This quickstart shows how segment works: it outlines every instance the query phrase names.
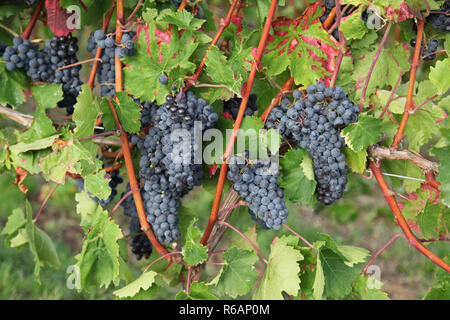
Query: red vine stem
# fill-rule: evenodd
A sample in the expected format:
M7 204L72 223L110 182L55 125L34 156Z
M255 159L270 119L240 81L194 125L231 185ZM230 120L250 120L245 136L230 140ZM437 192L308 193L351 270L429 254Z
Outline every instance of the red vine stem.
M130 150L128 143L128 139L127 134L123 130L113 105L110 99L108 99L108 102L116 123L117 130L121 131L120 139L122 144L122 148L128 177L129 177L130 188L133 194L134 199L140 222L141 228L145 233L155 249L161 256L169 252L159 243L152 230L147 220L138 182L136 178L133 162ZM118 0L118 5L122 1Z
M285 224L283 224L284 229L285 228L291 232L299 238L304 242L311 248L313 248L313 245L304 238L299 234L292 229L288 226Z
M282 86L278 93L276 95L272 100L270 104L263 113L260 118L263 122L265 122L267 117L275 106L279 105L282 99L282 98L286 93L286 92L290 90L294 83L294 78L290 77Z
M218 212L227 170L227 159L231 156L237 136L249 98L255 78L259 63L260 63L265 46L269 33L271 27L271 23L275 12L278 0L272 0L271 4L260 41L258 47L245 88L245 91L240 106L229 142L228 142L226 150L223 156L223 162L221 167L217 186L212 208L208 222L201 240L201 244L205 245L207 242L214 225L217 220L217 216Z
M157 262L164 258L168 258L168 257L173 255L180 254L181 256L182 252L180 251L175 251L173 252L167 253L159 257L149 264L143 272L144 273L153 265Z
M410 244L412 246L424 255L434 263L442 268L448 272L450 272L450 267L447 263L437 256L421 243L421 242L414 234L411 230L400 209L397 202L394 197L392 192L389 188L385 180L379 167L372 161L370 161L369 166L375 177L383 193L386 200L394 215L406 238Z
M34 10L33 14L26 28L22 34L21 36L23 40L27 40L29 38L34 27L41 12L45 2L45 0L41 0L38 4Z
M212 48L212 46L216 45L221 36L225 29L229 26L234 10L239 7L241 0L234 0L231 6L225 19L221 21L220 26L216 33L215 37L214 37L197 69L193 76L189 78L183 90L185 92L197 81L204 67L207 56L208 51ZM183 4L181 4L180 7L181 8ZM183 9L178 9L181 10Z
M332 79L329 86L333 87L335 86L338 76L340 68L343 58L345 50L346 45L346 41L342 31L338 30L339 36L339 46L340 48L339 53L333 73ZM336 27L339 28L341 24L341 19L342 17L340 1L339 0L335 0L336 22Z
M115 135L116 133L116 131L105 131L105 132L97 134L91 136L85 137L78 139L79 143L80 142L96 138L97 137L108 136Z
M178 9L178 11L184 10L184 8L185 8L187 4L187 0L182 0L182 1Z
M427 99L422 103L416 107L415 107L413 111L411 111L411 113L415 113L418 109L427 103L435 99L440 95L438 94L436 94L431 97Z
M96 74L98 67L98 63L101 57L102 49L99 47L97 47L95 58L88 81L88 84L92 91L94 85ZM113 0L109 9L107 13L107 16L103 25L102 29L106 34L107 29L108 29L111 18L114 11L115 5L115 0Z
M190 265L188 268L188 273L186 281L186 293L189 295L191 279L192 268Z
M262 261L266 264L268 264L268 262L264 257L256 245L244 234L236 228L234 227L230 224L224 221L220 221L219 223L226 226L231 229L237 233L249 243L255 250L258 254Z
M372 63L366 78L364 86L362 93L360 104L360 112L361 112L364 106L366 95L367 90L369 82L370 79L377 61L383 48L385 44L391 28L393 22L389 22L379 46L379 47L372 61Z
M333 22L336 15L336 7L333 7L328 16L323 24L324 29L326 29L326 30L330 28Z
M362 271L362 274L365 274L368 268L379 255L384 251L394 242L398 239L398 238L403 236L403 234L397 234L385 244L370 260L364 267Z
M415 81L417 68L419 64L420 54L424 27L425 19L420 19L417 34L416 42L413 59L411 65L409 84L408 91L407 99L405 104L405 108L401 122L392 144L391 147L393 148L397 148L403 136L404 131L406 127L407 120L408 120L413 100L414 88Z
M43 202L34 220L33 219L34 224L39 218L46 204L50 198L54 193L56 189L59 185L60 184L56 184L50 191Z
M112 217L115 212L119 207L132 193L131 189L130 191L125 194L114 207L111 211L110 213L110 217Z

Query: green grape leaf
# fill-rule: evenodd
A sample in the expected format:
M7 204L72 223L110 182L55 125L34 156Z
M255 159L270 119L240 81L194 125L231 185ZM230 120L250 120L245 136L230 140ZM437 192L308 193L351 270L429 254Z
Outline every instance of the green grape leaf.
M92 92L90 88L87 84L84 84L80 93L77 98L77 102L74 107L74 112L72 118L76 123L76 127L74 131L74 138L78 139L81 138L90 136L94 134L94 127L97 117L100 113L100 109L97 100L93 98Z
M383 283L370 276L366 276L360 275L357 279L353 288L353 292L358 295L361 300L389 300L388 294L380 290L382 289Z
M343 32L345 39L363 39L366 34L369 30L364 22L361 18L362 9L358 9L353 12L347 16L342 18L341 23L339 30Z
M423 299L426 300L444 300L449 301L450 299L450 282L446 282L442 284L434 287L430 289L424 297Z
M344 137L346 144L352 151L357 152L365 149L369 146L374 144L378 142L382 134L380 126L381 120L375 118L364 114L361 114L359 117L358 122L351 124L345 128L341 132L341 136Z
M12 214L8 216L8 219L5 226L0 233L0 235L6 235L5 242L5 246L9 247L11 243L10 240L16 236L18 231L23 228L26 223L26 219L24 218L24 214L22 209L21 208L17 208L13 210Z
M300 268L297 262L304 259L303 255L297 250L288 245L284 244L282 241L278 241L274 244L271 244L270 249L270 253L267 266L262 279L253 296L253 299L258 300L283 300L282 290L283 291L290 295L296 295L300 288L300 280L299 276Z
M63 93L61 84L41 84L33 86L31 90L34 98L38 106L36 113L44 113L46 108L47 109L53 108L57 107L57 103L63 99Z
M59 134L56 134L51 136L28 143L21 142L17 144L13 145L9 147L10 151L17 154L20 153L26 152L32 150L41 150L50 147L59 136Z
M126 92L117 92L116 95L119 103L113 102L118 118L123 128L126 132L135 133L139 133L141 126L140 119L141 117L140 106L134 102L132 98L128 96ZM114 122L115 125L114 119L107 122ZM109 103L108 106L109 109Z
M84 178L86 183L84 183L86 192L88 192L91 196L96 197L100 199L106 199L110 196L111 192L111 187L108 185L111 179L106 178L105 172L100 171L99 173L86 175Z
M247 294L252 290L253 286L257 280L258 274L253 265L259 260L254 251L243 250L233 247L223 253L223 257L225 264L217 276L215 281L216 283L215 289L220 296L225 294L233 298Z
M346 162L349 167L353 172L357 173L362 174L366 168L367 157L368 155L366 150L361 150L357 152L355 152L351 149L349 147L345 147L344 150L343 149L346 158Z
M446 58L447 59L437 61L434 67L431 67L430 70L429 78L434 85L437 89L437 94L441 95L445 93L449 90L450 86L450 79L448 76L448 70L450 70L450 57Z
M108 212L103 210L99 205L93 216L90 228L84 238L81 253L76 256L77 261L77 265L80 269L80 283L83 288L87 289L92 286L98 287L107 286L118 278L120 265L119 260L119 247L118 240L123 236L119 227L114 221L109 218Z
M197 222L197 218L191 219L191 221L187 229L183 247L182 248L182 252L184 260L189 266L195 266L207 260L208 256L208 249L200 243L201 236L202 236L201 232L198 228L193 225Z
M441 207L431 202L427 202L426 207L425 205L424 211L419 213L417 219L419 226L422 231L422 233L425 238L429 238L438 237L439 235L438 229L441 222L440 220L442 209Z
M441 183L440 189L441 191L441 200L445 205L450 207L450 164L448 160L450 157L450 146L442 148L433 148L432 150L434 154L438 157L440 161L439 168L439 172L436 178L437 181Z
M165 22L176 26L180 29L183 29L191 31L195 31L201 27L204 24L205 20L195 18L191 13L186 10L177 11L165 10L166 14L158 19L158 23Z
M155 278L157 275L157 273L153 271L147 271L140 275L137 279L126 286L120 289L113 292L116 297L121 298L129 297L133 297L141 290L147 290L155 284Z
M176 296L175 295L175 300L219 300L216 296L211 293L211 287L202 282L193 282L190 287L189 293L188 294L185 290L178 292ZM182 309L183 311L180 310L180 314L184 314L181 312L188 312L184 309Z
M11 71L6 71L6 64L2 64L0 67L0 104L4 105L8 104L14 107L16 107L24 103L26 99L23 91L29 89L29 80L23 72L17 70Z
M316 182L314 178L314 173L311 159L308 155L307 151L302 149L296 150L289 150L280 161L281 169L281 174L279 180L280 187L283 188L285 197L294 202L306 205L312 203L314 197L316 186Z

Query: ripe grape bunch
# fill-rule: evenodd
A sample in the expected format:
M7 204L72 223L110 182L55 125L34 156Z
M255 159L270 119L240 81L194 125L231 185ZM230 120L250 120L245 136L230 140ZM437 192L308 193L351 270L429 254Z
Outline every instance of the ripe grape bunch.
M428 41L426 48L426 51L424 46L421 47L421 57L422 57L424 61L429 61L433 60L437 57L436 56L435 52L437 51L439 44L439 40L435 39L433 39ZM411 47L415 48L416 43L416 39L412 39L410 43Z
M90 52L95 56L97 48L98 47L102 49L101 57L102 61L99 65L97 72L98 77L98 81L101 85L101 96L114 96L115 92L115 55L120 59L126 56L132 56L135 54L134 43L132 40L135 36L135 32L131 31L127 33L123 33L120 45L116 44L115 36L106 36L102 30L98 30L92 32L88 40L87 49Z
M130 234L134 235L131 240L130 244L133 253L139 261L143 257L148 258L152 252L152 247L151 243L145 234L142 232L135 203L132 194L123 201L121 205L124 210L124 214L131 217L130 224ZM130 187L128 183L127 187L126 192L130 192Z
M450 10L450 0L446 0L442 7L441 7L440 11L442 11L445 13L434 13L430 14L427 18L427 21L430 22L435 29L441 32L449 32L450 30L450 18L449 14Z
M231 115L234 120L236 119L242 99L236 96L226 101L224 101L224 105L223 112L225 112ZM258 106L256 102L257 98L256 94L251 94L248 101L247 106L245 110L245 116L253 116L258 109Z
M179 237L177 216L180 199L196 186L201 185L202 165L193 162L195 153L201 151L201 141L195 141L194 124L198 123L202 132L207 129L213 127L218 118L212 107L206 104L206 100L196 97L191 91L176 97L168 95L165 103L161 106L148 102L143 104L141 123L144 127L151 125L144 140L136 135L131 136L131 141L141 150L140 175L145 181L143 189L143 197L148 221L152 226L154 232L159 241L167 244Z
M33 82L46 82L62 84L63 94L63 100L58 102L58 106L66 109L69 114L73 113L76 99L81 89L82 82L79 77L79 71L82 66L74 66L69 68L59 69L78 62L77 55L78 47L76 38L70 34L67 36L54 37L46 42L44 47L41 51L37 44L28 40L24 40L20 37L13 38L13 46L6 47L3 54L3 58L7 62L6 67L7 71L12 71L16 69L24 69Z
M229 163L229 170L227 174L227 178L234 183L233 188L248 204L249 212L252 217L259 225L265 229L272 229L279 230L282 224L287 222L288 211L283 196L283 190L278 186L277 181L280 172L278 164L269 160L262 160L260 159L250 160L248 151L245 151L242 157L236 155L231 157Z
M267 118L266 128L274 128L285 138L294 139L301 148L308 150L314 164L314 170L317 182L316 192L318 202L328 205L342 198L347 182L346 174L348 170L341 148L345 145L344 139L340 136L340 131L346 126L358 120L359 107L352 104L341 87L337 86L333 88L327 87L320 81L313 85L308 86L304 95L300 90L295 90L293 96L297 100L292 104L288 98L283 99L282 104L274 108Z

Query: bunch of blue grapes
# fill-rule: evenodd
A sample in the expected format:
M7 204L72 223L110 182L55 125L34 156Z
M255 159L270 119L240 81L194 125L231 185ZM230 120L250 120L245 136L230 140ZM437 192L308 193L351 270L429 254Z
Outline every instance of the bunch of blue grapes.
M3 53L3 57L6 62L6 70L11 71L18 69L24 69L33 82L46 82L62 84L63 94L63 100L58 102L58 106L66 109L69 114L73 113L73 107L76 103L76 99L81 89L82 82L79 77L79 71L82 66L75 66L59 70L61 68L78 62L77 55L78 50L77 39L70 34L67 36L54 37L46 42L42 51L37 44L28 40L24 40L20 37L13 38L13 45L5 48Z
M340 135L340 131L348 125L358 120L359 107L352 104L341 87L337 86L333 88L327 87L324 83L319 81L314 85L307 86L306 95L299 90L294 91L293 95L295 99L294 103L285 97L280 106L275 107L269 115L266 122L266 128L274 128L285 138L295 140L298 146L309 151L312 160L317 183L316 193L318 201L327 205L331 204L343 197L344 192L347 182L346 174L348 170L342 150L345 144L344 140Z
M230 114L234 120L236 119L242 99L236 96L226 101L224 101L224 105L223 112L226 112ZM245 110L245 116L253 116L258 110L258 106L256 102L257 98L256 94L251 94L248 101L247 106Z
M436 54L435 53L438 49L439 44L439 40L435 39L430 39L427 43L426 49L423 45L421 48L421 56L424 61L430 61L435 59L436 58ZM412 48L415 48L416 43L416 39L415 38L411 40L410 44Z
M131 250L138 260L142 259L143 257L147 258L151 255L152 251L152 247L151 243L145 234L142 232L139 220L138 215L133 196L129 196L122 202L121 206L122 206L125 214L131 218L130 223L129 230L130 228L130 234L134 235L130 241ZM131 191L129 184L127 187L127 192Z
M199 152L201 156L201 141L196 141L194 132L197 128L200 132L213 127L218 118L212 107L208 105L204 99L197 98L191 91L176 97L168 95L165 102L160 106L154 103L147 102L142 105L142 115L141 122L143 126L150 126L144 140L136 135L131 136L131 142L141 150L140 171L140 177L144 179L143 192L143 199L148 221L152 226L154 232L159 241L168 244L179 237L177 216L181 198L195 187L201 185L202 170L201 157L198 164L194 162L195 153ZM199 125L194 129L194 124Z
M123 182L123 178L120 175L120 171L118 170L114 170L109 173L109 176L111 180L109 182L109 187L111 188L111 192L110 196L106 199L100 199L97 197L91 197L92 200L98 203L104 208L112 201L117 194L117 187ZM80 178L75 180L79 191L80 192L84 191L84 179ZM105 166L103 167L107 167L109 166Z
M446 0L440 10L441 11L446 12L444 13L434 13L430 14L427 18L427 21L430 22L435 29L441 32L449 32L450 30L450 0Z
M260 159L250 160L248 151L245 151L242 157L237 155L231 157L229 161L229 170L227 173L227 178L234 183L233 188L248 204L249 212L252 217L259 225L265 229L272 229L279 230L282 224L287 222L288 211L283 196L283 191L279 186L277 182L280 172L278 164L269 160L262 160Z
M88 40L87 49L94 57L98 46L102 49L101 57L102 61L99 65L97 72L98 81L101 85L101 96L114 96L115 92L115 55L121 59L126 56L133 56L135 52L133 39L136 33L132 31L123 34L120 45L116 45L115 36L106 36L102 30L97 30L92 32Z

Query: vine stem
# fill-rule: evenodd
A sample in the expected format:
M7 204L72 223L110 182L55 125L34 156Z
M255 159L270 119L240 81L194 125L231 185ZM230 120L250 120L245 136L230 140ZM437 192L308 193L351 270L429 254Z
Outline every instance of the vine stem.
M131 189L130 191L125 194L114 207L111 211L110 214L110 218L112 217L115 212L116 211L117 211L119 207L132 193Z
M35 223L39 218L46 204L50 198L52 196L59 185L60 184L56 184L50 191L44 200L36 216L33 221Z
M328 30L331 27L335 17L336 17L336 7L333 7L328 16L323 24L324 29Z
M231 229L237 233L249 243L255 250L258 254L262 261L266 264L268 264L268 262L264 257L256 245L244 234L236 228L230 224L224 221L220 221L219 224L225 225L227 227Z
M104 62L99 58L100 59L94 58L90 58L92 59L89 59L72 64L61 67L55 70L55 72L58 71L62 70L76 66L91 62L95 61Z
M97 70L98 68L98 63L101 57L102 49L98 46L97 49L94 62L89 76L88 83L87 83L92 91L92 88L93 90ZM114 11L115 5L115 0L113 0L109 9L107 13L107 16L104 22L102 29L102 31L106 33L107 29L108 29L111 18Z
M179 8L178 6L178 11L184 10L187 5L187 0L182 0L182 3L181 1Z
M196 71L193 76L189 78L183 90L185 92L197 81L205 65L207 57L208 51L215 45L216 45L221 36L225 29L229 26L234 10L239 7L241 0L234 0L231 6L225 19L221 21L220 26L215 35L205 54ZM183 3L180 6L179 10L184 10Z
M408 93L404 111L400 125L392 143L391 147L396 149L401 141L409 116L413 100L414 88L415 81L417 68L419 64L420 55L425 19L420 19L417 33L416 42L413 59L411 65Z
M158 242L158 241L153 232L152 229L147 220L145 210L142 199L138 182L136 178L133 162L130 150L128 143L128 139L127 134L123 130L111 100L109 98L108 101L109 105L116 123L117 130L121 131L120 140L121 140L123 153L131 190L132 191L141 227L154 247L161 256L169 252ZM118 5L121 1L119 0Z
M367 89L368 87L369 81L374 70L374 68L384 46L388 37L392 24L392 22L389 22L379 46L377 51L374 57L366 78L362 93L360 105L360 112L362 112L363 107L364 107Z
M337 81L337 80L344 54L346 45L346 41L342 31L338 30L339 36L339 53L333 73L332 79L330 83L330 87L334 87ZM339 28L341 24L341 20L342 16L340 1L339 0L335 0L336 23L336 27Z
M96 134L91 136L85 137L78 139L79 143L80 142L96 138L98 137L107 136L115 135L116 133L116 131L107 131L105 132Z
M186 281L186 294L188 294L189 296L190 286L191 280L192 268L190 265L188 268L188 273Z
M179 254L180 255L183 253L180 251L174 251L169 253L167 253L159 257L150 263L143 272L143 273L147 272L149 268L157 262L164 258L168 258L170 256Z
M278 0L272 0L271 4L258 47L245 88L245 90L230 138L227 145L226 150L223 156L223 162L220 171L218 182L209 220L201 240L201 244L205 245L207 242L214 225L217 221L217 217L224 184L226 178L227 166L228 168L227 160L231 155L243 117L249 98L255 78L259 63L260 63L269 33L271 27L271 23L277 6Z
M299 238L304 242L311 248L313 248L313 245L304 238L299 234L292 229L288 226L286 224L282 224L282 226L291 232Z
M286 93L286 92L290 90L294 83L294 78L290 77L282 86L278 93L276 95L272 100L270 104L263 113L260 118L265 124L267 117L275 106L279 105L282 99L282 98Z
M377 252L376 253L364 267L361 273L364 275L369 267L378 256L384 251L394 242L400 237L403 237L403 234L399 233L401 234L397 234L391 239Z
M28 24L21 36L23 40L27 40L29 38L34 27L41 12L45 2L45 0L41 0L36 7Z
M416 107L415 107L413 111L410 112L414 114L420 107L421 107L427 103L435 99L440 95L438 94L436 94L431 97L427 99Z
M385 180L379 167L371 160L369 166L375 177L379 185L388 204L404 234L410 245L420 252L424 255L434 263L448 272L450 272L450 267L447 263L437 256L421 243L421 242L414 234L411 230L400 209L396 200L393 195L394 194L389 188Z

